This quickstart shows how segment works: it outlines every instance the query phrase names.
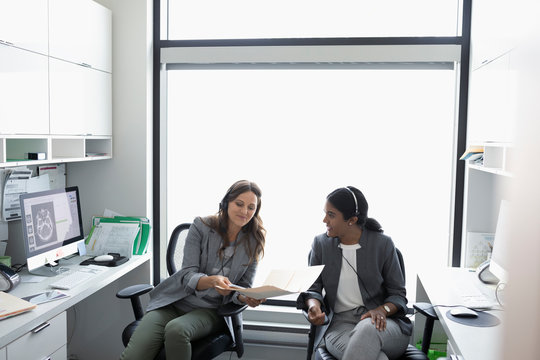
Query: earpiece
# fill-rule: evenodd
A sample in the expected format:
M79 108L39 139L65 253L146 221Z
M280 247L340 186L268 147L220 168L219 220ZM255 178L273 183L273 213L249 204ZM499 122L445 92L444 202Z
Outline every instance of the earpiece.
M225 212L227 211L229 200L229 196L233 189L232 188L229 188L227 192L219 204L219 210Z
M348 187L344 187L344 189L348 190L352 195L354 200L355 206L355 211L354 216L358 216L359 214L358 208L358 204L356 196L352 190Z

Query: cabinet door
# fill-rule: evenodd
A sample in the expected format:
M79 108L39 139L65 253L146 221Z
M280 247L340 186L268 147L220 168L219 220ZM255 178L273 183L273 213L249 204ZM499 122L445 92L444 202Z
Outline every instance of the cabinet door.
M503 0L473 0L471 36L471 55L472 69L476 69L480 66L486 64L498 57L511 50L515 43L515 39L513 37L515 33L514 26L511 21L513 18L511 11L516 11L516 7L510 2Z
M8 43L14 46L44 54L48 54L48 14L47 1L41 0L0 0L0 40Z
M101 5L89 0L49 0L49 46L50 56L80 64L84 64L96 69L111 72L112 67L111 58L111 51L112 39L111 34L112 28L111 11Z
M0 45L0 133L7 134L49 134L48 73L48 58L43 55L5 45Z
M50 71L50 133L54 135L112 135L112 81L112 74L63 61L51 58L49 67Z

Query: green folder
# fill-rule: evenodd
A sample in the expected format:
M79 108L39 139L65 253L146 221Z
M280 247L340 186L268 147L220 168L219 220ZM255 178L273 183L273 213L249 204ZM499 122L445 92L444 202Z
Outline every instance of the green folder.
M139 221L140 225L139 234L138 232L137 240L134 244L133 253L135 255L141 255L146 253L148 245L148 241L150 233L151 227L149 219L144 217L117 216L113 219L123 221Z
M150 233L151 227L149 219L144 217L126 216L116 216L112 218L108 217L94 216L92 222L93 227L101 222L118 223L139 223L139 231L136 239L133 246L133 255L141 255L147 252L148 245L148 241Z

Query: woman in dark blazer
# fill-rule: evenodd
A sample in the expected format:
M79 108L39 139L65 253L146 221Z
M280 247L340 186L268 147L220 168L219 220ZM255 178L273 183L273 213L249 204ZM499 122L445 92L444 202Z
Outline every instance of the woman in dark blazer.
M264 252L265 233L259 213L261 206L261 191L255 183L241 180L231 186L221 202L218 214L204 218L196 218L190 228L186 240L182 268L174 274L163 281L150 292L150 301L145 315L132 336L128 345L122 354L121 359L153 359L164 344L167 359L191 359L191 341L199 339L227 326L231 329L231 324L227 324L215 311L219 305L231 302L255 307L265 300L258 300L223 289L234 283L243 287L251 287L258 263Z
M316 325L322 325L326 314L329 320L327 325L317 327L315 338L315 346L325 346L330 353L338 359L372 360L393 359L397 358L406 350L412 330L412 324L406 316L407 306L404 275L401 270L395 247L390 237L383 234L380 224L375 220L368 217L368 204L361 191L350 186L337 189L328 195L325 207L325 216L323 220L327 227L327 232L315 237L309 257L309 266L325 265L321 275L308 291L300 294L297 300L297 307L307 310L309 321Z

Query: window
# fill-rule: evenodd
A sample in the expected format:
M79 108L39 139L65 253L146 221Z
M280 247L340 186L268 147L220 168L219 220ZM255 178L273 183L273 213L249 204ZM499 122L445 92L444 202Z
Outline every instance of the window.
M409 289L414 289L417 264L446 263L451 198L454 115L455 72L450 70L284 69L168 70L168 166L168 234L178 223L192 221L195 216L216 213L219 202L230 184L244 178L257 182L263 191L261 215L268 231L265 257L259 269L257 281L262 282L270 268L304 266L314 236L325 231L323 208L326 195L337 187L354 185L363 191L370 206L369 214L378 220L404 254L407 267Z
M254 39L279 38L379 37L414 36L455 36L459 30L458 26L459 0L412 0L408 1L394 0L365 1L353 0L336 0L332 1L312 0L297 0L293 1L281 0L265 1L237 0L231 1L215 0L201 1L169 0L165 14L169 15L168 38L165 28L161 37L173 40L212 39Z

